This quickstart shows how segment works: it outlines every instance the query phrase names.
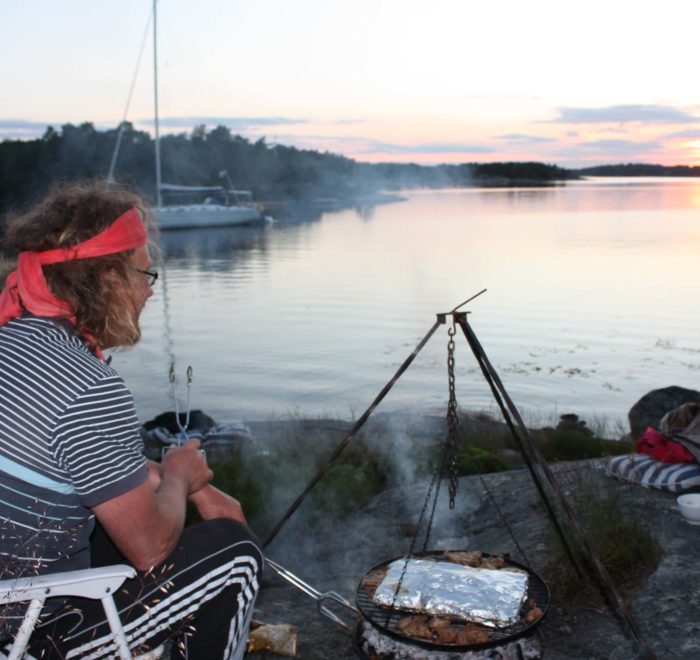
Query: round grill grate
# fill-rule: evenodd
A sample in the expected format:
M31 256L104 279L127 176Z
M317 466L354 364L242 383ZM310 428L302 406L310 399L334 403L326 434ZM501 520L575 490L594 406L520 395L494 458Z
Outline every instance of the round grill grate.
M457 651L477 650L503 644L525 635L537 626L544 616L549 606L550 598L549 590L546 584L534 571L515 561L505 559L504 568L513 567L528 573L528 587L526 601L533 598L543 615L535 621L527 621L527 615L530 609L525 601L522 606L519 620L509 626L488 628L491 637L488 642L466 645L448 644L440 644L423 638L411 637L403 633L397 626L398 620L412 613L400 610L390 610L375 604L371 597L375 590L364 586L361 581L358 587L356 600L358 608L366 619L377 629L399 639L430 648ZM444 559L443 550L415 553L410 557L417 559L429 557L437 560ZM394 561L404 559L406 556L399 556L385 561L375 566L369 572L385 569ZM484 557L495 556L482 553Z

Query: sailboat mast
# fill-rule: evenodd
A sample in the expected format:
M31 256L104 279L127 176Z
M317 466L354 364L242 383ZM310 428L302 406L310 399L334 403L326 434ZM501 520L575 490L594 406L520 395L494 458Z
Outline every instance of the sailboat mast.
M162 207L161 186L161 170L160 147L159 124L158 91L158 69L157 46L157 0L153 0L153 40L154 52L153 56L154 66L154 117L155 139L155 158L156 192L156 203L157 207Z

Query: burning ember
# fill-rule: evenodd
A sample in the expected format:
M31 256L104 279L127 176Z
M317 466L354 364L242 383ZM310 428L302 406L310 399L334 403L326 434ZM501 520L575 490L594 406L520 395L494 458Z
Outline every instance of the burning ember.
M537 660L543 656L538 638L532 634L513 641L478 649L472 651L456 648L451 651L441 650L438 646L431 649L408 642L403 642L387 634L380 631L367 621L363 621L358 628L356 639L359 648L363 656L372 660L507 660Z

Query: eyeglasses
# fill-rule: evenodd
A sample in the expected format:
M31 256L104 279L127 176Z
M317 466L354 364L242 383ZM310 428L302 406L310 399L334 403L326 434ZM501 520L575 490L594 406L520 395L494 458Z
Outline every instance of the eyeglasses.
M140 269L133 267L133 270L142 274L146 278L148 285L152 287L158 279L158 271L149 271Z

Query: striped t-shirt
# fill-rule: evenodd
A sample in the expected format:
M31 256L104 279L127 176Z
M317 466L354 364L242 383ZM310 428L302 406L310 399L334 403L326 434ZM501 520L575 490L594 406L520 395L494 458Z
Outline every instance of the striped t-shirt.
M113 369L90 352L84 343L63 324L48 319L26 315L10 321L0 329L0 579L84 568L90 565L89 538L94 526L92 507L131 490L148 478L133 400L124 383Z

